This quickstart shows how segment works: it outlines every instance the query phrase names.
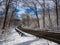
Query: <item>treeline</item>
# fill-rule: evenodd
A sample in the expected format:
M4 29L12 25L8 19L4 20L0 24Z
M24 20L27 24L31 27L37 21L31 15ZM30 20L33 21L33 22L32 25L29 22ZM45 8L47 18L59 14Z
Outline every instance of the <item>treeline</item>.
M59 21L60 19L59 19L60 17L59 16L60 15L59 11L60 12L60 1L59 0L32 0L30 1L30 0L3 0L0 2L1 3L1 5L4 5L5 6L5 9L4 9L4 20L3 20L3 26L2 27L3 30L6 27L6 25L8 25L8 27L12 25L11 23L12 23L13 20L12 19L14 19L16 17L17 14L16 12L16 9L18 7L19 4L18 3L22 2L24 4L24 7L26 7L27 8L28 7L28 8L31 8L34 11L34 15L37 17L35 19L33 19L34 17L30 19L33 19L33 21L32 22L35 23L34 25L36 25L36 27L41 28L41 26L44 28L46 28L46 25L47 23L46 22L49 22L48 25L49 28L53 28L53 27L59 27L60 24L60 21ZM32 21L29 19L29 15L31 15L30 12L26 13L26 15L27 17L26 17L26 22L27 24L25 24L25 19L22 18L21 22L22 22L22 25L28 25L29 26L30 25L30 21ZM42 10L41 13L38 13L38 10ZM41 25L41 20L42 20L42 25ZM6 21L9 18L8 22ZM8 17L8 15L11 15ZM1 16L2 14L0 14ZM25 15L24 13L23 15ZM33 22L35 20L35 22ZM40 18L39 15L40 15ZM24 17L24 16L21 16ZM27 15L27 14L29 14ZM54 16L52 17L52 16ZM46 18L48 18L46 19ZM3 4L2 4L3 3ZM1 13L1 12L0 12ZM48 20L48 21L47 21Z
M34 15L36 15L36 17L37 27L41 28L42 25L43 25L43 28L46 28L46 26L51 29L55 27L58 28L60 24L60 20L59 22L60 18L59 20L60 16L59 18L60 12L59 14L60 10L59 11L60 7L60 1L58 0L34 0L32 1L28 0L24 0L21 2L25 3L26 7L28 7L32 9L33 11L34 9ZM38 10L41 10L42 9L42 13L40 14L38 14ZM42 17L42 22L43 24L41 25L41 20L40 22L41 19L40 18ZM37 9L40 7L41 9ZM38 16L41 15L41 17ZM35 23L34 21L33 23ZM30 14L29 13L29 15L30 15ZM47 18L47 19L46 20L46 18ZM28 20L27 19L27 21L28 21ZM49 22L49 23L48 24L48 22Z

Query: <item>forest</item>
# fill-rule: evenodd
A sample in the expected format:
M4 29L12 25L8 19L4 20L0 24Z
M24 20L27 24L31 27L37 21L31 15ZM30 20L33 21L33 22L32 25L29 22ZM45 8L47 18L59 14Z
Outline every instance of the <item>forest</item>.
M15 34L16 33L17 36L19 34L19 36L26 36L25 33L29 33L27 34L29 36L28 34L34 35L32 36L33 38L34 36L38 38L42 37L42 38L47 38L47 39L57 43L59 43L59 44L55 44L54 43L52 45L59 45L60 44L60 0L0 0L0 42L1 44L0 45L10 45L10 44L7 44L6 40L8 40L11 39L12 40L11 38L14 38L14 36L12 37L13 33ZM24 45L24 43L21 44L16 44L16 45ZM30 44L27 44L25 43L25 45L30 45ZM51 45L51 44L48 43L48 44L45 45ZM19 40L20 38L15 38L15 39L18 39ZM5 43L3 44L2 42L4 42L5 41ZM11 44L11 45L15 45L15 44ZM36 44L36 45L40 45L40 44ZM41 45L44 45L44 44L41 44ZM24 39L25 37L23 37ZM16 41L19 42L19 41ZM14 32L16 32L14 33ZM10 34L12 34L10 35ZM15 36L16 37L16 36ZM11 38L10 37L11 37ZM43 41L42 41L43 42ZM49 41L48 41L49 42ZM33 45L33 44L32 44Z

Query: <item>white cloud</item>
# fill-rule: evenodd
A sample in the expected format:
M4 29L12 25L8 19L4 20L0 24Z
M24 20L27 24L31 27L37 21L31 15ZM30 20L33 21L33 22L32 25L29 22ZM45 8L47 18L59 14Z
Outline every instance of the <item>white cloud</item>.
M25 12L25 10L22 10L17 13L19 14L24 14Z

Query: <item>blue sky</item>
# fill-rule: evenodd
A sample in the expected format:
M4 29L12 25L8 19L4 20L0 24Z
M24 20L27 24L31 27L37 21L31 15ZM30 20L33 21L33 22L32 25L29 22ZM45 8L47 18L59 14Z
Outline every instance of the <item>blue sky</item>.
M17 9L16 8L16 12L19 12L21 10Z
M22 13L23 14L30 13L33 15L34 18L34 10L28 7L25 7L27 6L23 4L25 3L20 2L22 3L19 2L17 7L16 10L17 14L17 18L21 18ZM39 7L39 3L37 6L38 10L37 8L38 12L37 10L38 14L39 16L42 12L42 10L40 6ZM0 12L1 10L3 12L2 15L5 13L3 11L5 10L2 10L6 8L5 7L3 4L0 8ZM55 4L51 1L52 2L48 2L46 3L50 3L50 7L53 7L54 5Z
M34 14L34 11L31 9L27 9L23 10L19 9L16 9L17 15L18 13L17 17L20 18L21 18L21 15L26 13L30 13Z
M32 13L30 14L34 15L34 10L30 8L28 8L24 9L19 7L19 8L16 9L17 15L18 13L17 17L20 18L21 18L21 15L27 13ZM42 12L42 10L40 8L38 11L38 14L41 14Z
M17 14L17 17L20 18L21 18L21 15L27 13L29 13L34 14L34 10L30 8L25 7L23 3L20 3L16 10ZM37 6L38 10L38 12L37 10L38 14L39 16L42 12L42 10L40 6L38 5L37 4L38 8ZM46 3L50 3L50 7L53 7L54 5L53 1L49 1L47 2L46 0Z

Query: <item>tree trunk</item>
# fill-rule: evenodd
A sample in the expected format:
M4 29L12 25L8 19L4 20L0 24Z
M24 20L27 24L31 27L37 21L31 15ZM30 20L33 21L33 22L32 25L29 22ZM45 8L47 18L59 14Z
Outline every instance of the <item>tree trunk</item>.
M37 19L37 23L39 28L40 28L40 24L38 15L37 10L36 4L35 6L35 12Z
M45 0L43 0L43 28L45 28Z
M7 1L7 0L6 1L6 9L5 16L2 29L5 29L6 21L8 13L9 6L10 0Z
M12 18L14 14L15 10L11 12L13 13L12 14L9 21L9 28L11 26Z
M30 18L28 14L27 15L27 23L28 27L30 24Z
M57 28L59 24L58 19L58 0L56 0L55 4L56 2L56 16L57 26Z
M52 23L50 15L50 9L49 11L50 8L48 4L48 11L49 21L49 25L52 29Z

